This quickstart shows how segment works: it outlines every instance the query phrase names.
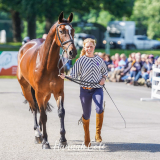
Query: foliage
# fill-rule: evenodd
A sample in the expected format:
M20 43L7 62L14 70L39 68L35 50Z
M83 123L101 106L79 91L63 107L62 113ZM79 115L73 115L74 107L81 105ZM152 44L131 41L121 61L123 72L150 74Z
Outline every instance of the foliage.
M99 16L95 16L96 10L91 10L90 14L87 16L86 17L87 21L90 22L94 23L95 22L100 24L104 26L105 28L107 24L107 23L112 20L116 18L107 11L101 10L98 15Z
M94 0L77 0L79 1L71 0L60 0L62 1L56 0L11 0L13 1L7 0L0 0L0 9L4 9L2 10L8 12L12 10L19 12L22 19L26 21L34 19L33 17L37 17L35 18L40 22L45 21L43 20L48 20L51 24L57 21L59 15L61 11L64 11L66 19L70 13L70 12L74 12L77 16L75 18L80 20L80 22L83 18L92 22L96 22L100 23L105 26L108 21L114 17L110 15L112 14L117 17L120 17L125 15L128 16L131 14L132 8L131 3L132 5L133 0L98 0L100 1ZM37 22L38 27L41 31L44 27L44 24L42 24L42 28ZM26 32L26 30L24 27L24 31L22 37L24 37L24 32ZM38 37L40 37L42 33L40 30L41 34L38 34ZM26 27L26 22L24 22L24 26ZM121 7L123 9L118 9ZM90 17L87 16L89 15ZM94 17L96 18L91 18Z
M37 38L42 38L43 34L44 34L45 22L42 22L36 21L36 29L37 27L36 32Z
M139 52L142 54L153 54L154 56L158 56L156 55L160 56L160 50L129 50L115 49L110 49L110 53L111 57L113 54L114 56L116 52L117 53L121 54L124 53L128 58L129 54L130 54L134 52L136 53ZM80 55L81 50L77 50L77 54L76 58L72 60L73 64L75 63L76 59L78 59ZM95 49L95 52L100 52L105 53L105 49Z
M160 5L159 0L136 0L135 5L134 3L133 14L131 17L131 20L135 20L137 24L138 27L142 28L147 30L148 37L151 38L160 38Z
M36 38L42 38L43 34L44 34L45 22L37 21L36 22L36 36L37 34ZM23 26L22 39L24 39L27 35L28 37L27 32L27 21L23 21Z
M11 16L9 15L11 14L3 11L0 11L0 19L3 20L10 20Z
M22 27L23 26L22 34L20 35L22 35L22 39L24 39L27 35L28 37L27 32L27 21L23 21Z
M117 17L129 16L128 17L132 14L132 12L134 2L134 0L100 0L100 7L105 10L106 10L111 14Z

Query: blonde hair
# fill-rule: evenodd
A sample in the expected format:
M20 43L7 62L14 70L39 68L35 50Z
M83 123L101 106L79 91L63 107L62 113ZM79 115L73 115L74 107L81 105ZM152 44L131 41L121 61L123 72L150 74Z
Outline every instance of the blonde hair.
M123 52L120 56L121 59L123 57L126 58L125 54Z
M96 45L96 41L94 39L88 38L84 40L83 43L83 48L81 52L80 57L84 56L86 53L84 48L86 43L91 42L92 42L95 47Z
M160 56L157 60L158 64L160 64Z

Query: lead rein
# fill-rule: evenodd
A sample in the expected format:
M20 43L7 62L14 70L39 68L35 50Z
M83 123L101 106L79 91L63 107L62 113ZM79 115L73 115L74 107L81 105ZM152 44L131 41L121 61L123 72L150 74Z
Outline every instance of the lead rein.
M83 81L76 79L74 79L65 75L65 78L80 85L83 83L91 84L94 85L92 84L96 85L100 83L91 82ZM126 122L124 118L118 108L110 95L107 90L105 86L105 85L104 83L103 87L109 96L113 103L120 115L124 122L125 126L126 129ZM82 83L81 84L81 82L82 82Z

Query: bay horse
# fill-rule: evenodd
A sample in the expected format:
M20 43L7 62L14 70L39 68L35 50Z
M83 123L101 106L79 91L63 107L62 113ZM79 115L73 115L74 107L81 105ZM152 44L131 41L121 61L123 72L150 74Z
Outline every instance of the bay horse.
M67 145L67 141L65 137L65 129L64 122L65 110L63 105L64 99L64 80L59 77L59 68L63 68L63 64L61 60L59 55L60 47L68 54L68 58L71 59L75 58L77 54L77 51L74 44L74 30L70 23L73 18L72 12L67 19L63 19L63 12L61 12L58 20L51 28L47 36L46 40L42 39L35 39L30 41L22 46L19 51L18 56L17 78L19 82L24 96L29 103L30 108L33 114L34 120L35 139L35 143L42 143L42 149L50 149L50 144L49 146L46 127L47 117L46 110L50 109L48 103L52 93L53 93L55 99L57 103L58 109L58 115L60 119L60 143L61 147L65 147ZM38 110L40 113L39 126L37 120L37 114ZM43 136L41 132L43 128Z

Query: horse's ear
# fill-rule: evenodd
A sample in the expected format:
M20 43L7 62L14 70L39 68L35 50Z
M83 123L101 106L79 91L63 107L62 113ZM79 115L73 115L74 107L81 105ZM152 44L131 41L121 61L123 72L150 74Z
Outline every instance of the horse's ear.
M70 22L72 22L73 18L73 13L71 13L68 18L67 20Z
M63 11L62 11L59 16L59 22L62 22L62 20L64 16L63 15Z

